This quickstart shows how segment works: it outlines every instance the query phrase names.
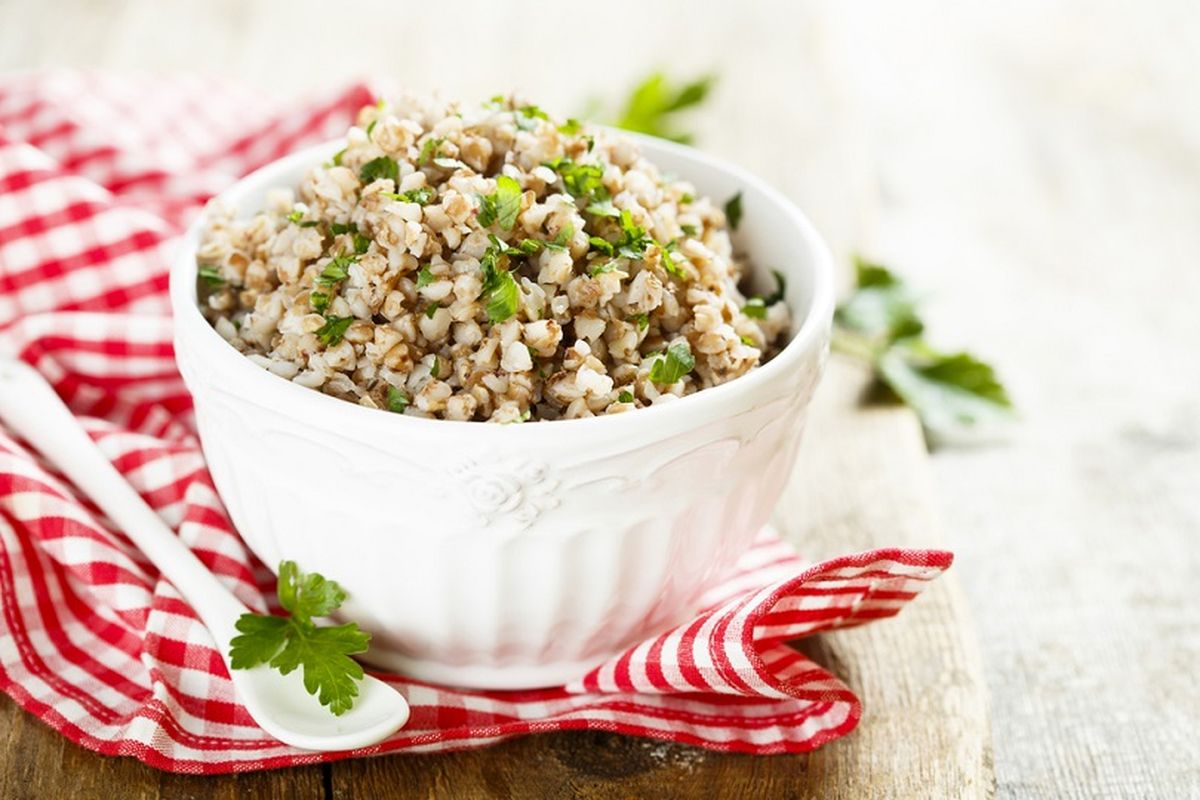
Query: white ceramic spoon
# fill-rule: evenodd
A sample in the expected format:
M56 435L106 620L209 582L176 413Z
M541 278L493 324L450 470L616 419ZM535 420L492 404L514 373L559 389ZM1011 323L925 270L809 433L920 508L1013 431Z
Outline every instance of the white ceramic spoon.
M229 642L236 634L235 621L249 610L221 584L139 496L99 450L47 382L30 365L0 356L0 420L40 451L101 508L182 595L210 631L228 667ZM410 712L405 698L385 683L366 675L360 685L360 694L351 710L336 717L304 689L300 669L286 676L265 666L230 671L238 696L256 722L276 739L298 748L327 751L356 749L382 741L405 724Z

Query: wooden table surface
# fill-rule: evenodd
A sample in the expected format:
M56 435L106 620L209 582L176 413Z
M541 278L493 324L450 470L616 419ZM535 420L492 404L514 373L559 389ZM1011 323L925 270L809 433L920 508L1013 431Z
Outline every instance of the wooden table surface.
M440 798L457 797L554 798L725 797L736 798L991 797L993 785L987 702L977 645L953 567L895 619L801 642L805 653L843 678L864 700L864 721L849 737L805 755L761 757L720 754L686 746L591 732L574 732L526 737L481 750L450 754L390 756L237 776L200 777L165 774L126 758L102 758L67 742L4 698L0 703L0 798L94 798L116 789L120 798ZM783 534L814 559L882 545L937 547L942 542L928 457L915 419L905 409L855 409L864 375L846 364L835 363L814 405L801 461L776 520Z
M1200 696L1194 676L1200 653L1194 583L1200 568L1200 362L1195 351L1200 338L1200 102L1200 7L1190 0L1118 4L1076 0L1017 0L1002 4L817 0L715 4L613 0L597 6L463 0L451 7L380 0L332 5L311 0L168 2L160 0L0 0L0 69L75 65L212 72L293 95L374 74L410 87L470 98L518 86L549 108L574 111L588 95L615 95L653 66L684 76L714 69L722 78L711 104L691 120L701 146L761 174L804 206L841 257L858 248L893 265L928 292L927 315L937 341L968 345L998 363L1022 409L1022 422L1000 446L939 450L932 461L936 500L977 631L991 702L997 796L1005 798L1200 797ZM876 750L872 769L903 768L902 757ZM679 775L698 768L688 758L673 762ZM795 769L823 769L823 752Z

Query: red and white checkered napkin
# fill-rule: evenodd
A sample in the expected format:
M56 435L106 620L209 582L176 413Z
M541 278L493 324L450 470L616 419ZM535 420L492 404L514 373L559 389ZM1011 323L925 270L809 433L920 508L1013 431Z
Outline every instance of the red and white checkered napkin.
M133 78L62 73L0 78L0 347L35 365L52 382L123 475L246 604L264 611L273 592L273 576L247 552L224 514L193 433L189 399L173 364L165 291L168 251L185 218L237 176L299 146L339 135L373 94L359 85L321 102L285 109L264 98L199 80ZM204 774L332 760L349 754L313 754L283 746L259 730L235 698L222 661L189 606L94 508L17 440L0 428L0 685L16 702L73 741L105 754L129 755L165 769ZM851 731L861 716L860 704L846 685L783 643L804 635L891 616L951 563L949 552L880 550L809 566L779 540L764 539L745 555L735 573L706 597L706 611L695 620L631 650L566 687L528 692L473 692L434 686L384 674L412 704L411 723L391 739L357 754L474 748L519 734L585 728L654 737L717 749L766 754L809 750Z

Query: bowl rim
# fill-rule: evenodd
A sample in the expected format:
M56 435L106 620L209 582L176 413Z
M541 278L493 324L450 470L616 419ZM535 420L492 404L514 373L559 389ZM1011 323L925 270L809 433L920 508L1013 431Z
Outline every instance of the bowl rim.
M800 241L812 254L812 296L800 327L774 359L740 377L672 401L619 414L609 414L563 420L546 420L547 424L488 425L474 420L449 420L384 413L298 385L253 363L229 344L202 316L195 293L195 253L210 210L226 197L263 181L271 174L288 171L303 163L315 164L344 145L344 136L293 152L257 168L212 198L184 232L170 269L169 293L175 325L176 352L185 329L193 331L188 350L203 348L219 372L235 378L236 394L272 392L274 405L304 419L329 418L329 412L336 412L342 421L391 427L391 431L428 434L476 431L472 435L504 439L527 439L565 433L618 434L632 425L655 425L690 414L696 421L722 416L721 405L740 393L750 395L754 389L783 376L786 370L795 370L814 346L825 346L834 310L833 257L826 243L803 212L781 192L756 175L732 163L691 147L642 134L618 131L636 141L653 158L654 150L664 151L726 173L741 185L750 186L781 208L800 233Z

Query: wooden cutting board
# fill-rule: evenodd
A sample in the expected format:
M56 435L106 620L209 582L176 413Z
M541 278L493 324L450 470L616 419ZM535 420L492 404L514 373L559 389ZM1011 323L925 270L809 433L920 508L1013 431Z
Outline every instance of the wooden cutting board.
M895 619L804 641L805 652L838 675L862 698L865 714L856 732L809 755L761 757L719 754L684 746L589 732L575 732L526 737L482 750L444 755L398 755L262 773L216 777L181 776L159 772L127 758L103 758L74 745L0 697L0 797L7 798L304 798L636 798L640 797L705 798L897 798L992 797L994 788L987 700L978 650L953 568ZM778 514L779 529L813 559L882 546L941 546L935 490L919 425L910 412L899 408L861 408L858 403L867 376L835 359L814 403L800 462Z

